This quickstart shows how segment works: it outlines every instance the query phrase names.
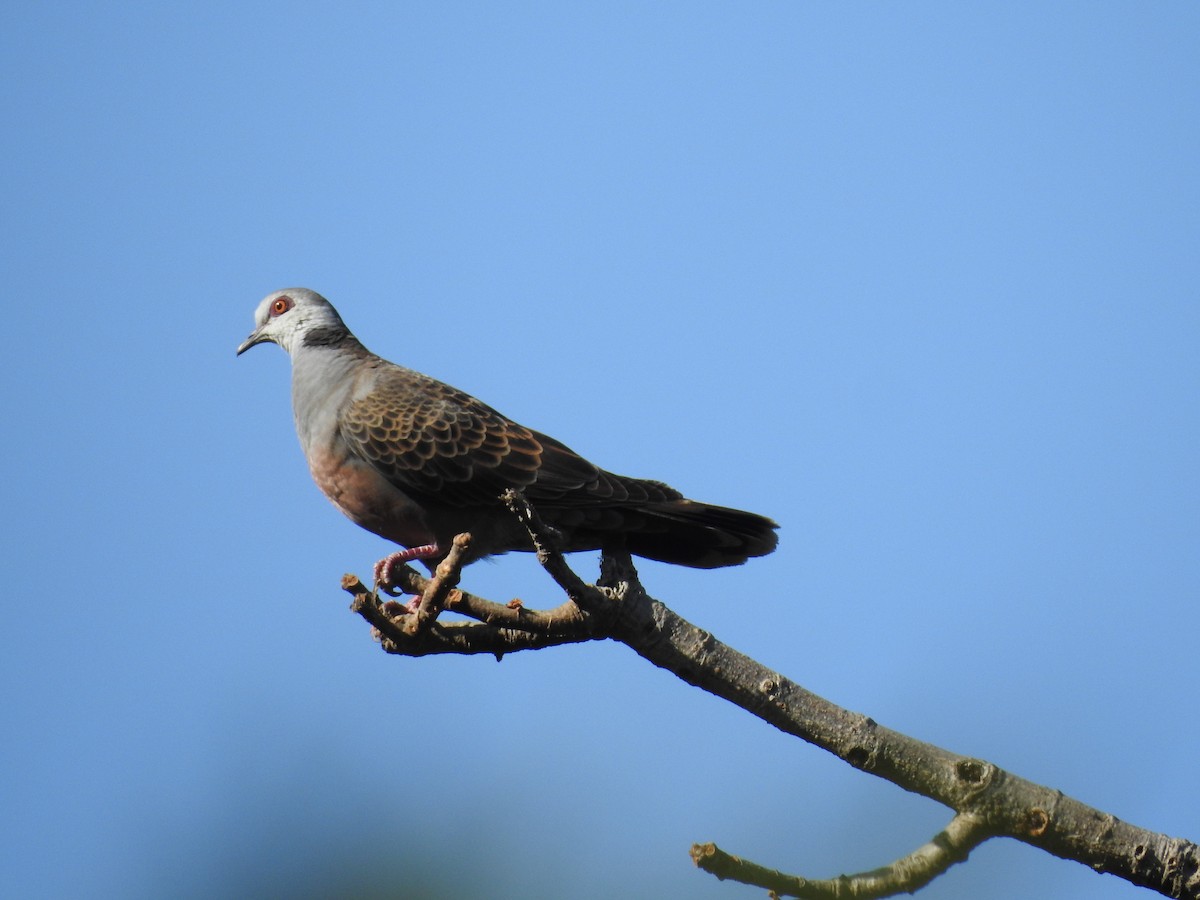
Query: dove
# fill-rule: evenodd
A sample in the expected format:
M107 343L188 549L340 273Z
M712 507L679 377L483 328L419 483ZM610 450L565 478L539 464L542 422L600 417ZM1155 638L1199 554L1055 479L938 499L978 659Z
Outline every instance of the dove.
M391 586L395 566L418 559L432 571L448 552L455 534L471 533L465 564L489 556L534 549L528 533L500 498L508 488L521 491L567 552L624 546L633 555L694 568L729 567L771 553L777 546L776 522L757 514L690 500L663 482L617 475L599 468L557 440L519 424L467 393L371 353L349 330L330 301L306 288L289 288L266 295L255 311L255 329L237 349L238 356L255 345L271 341L289 353L292 366L292 402L297 433L314 482L335 506L356 524L402 547L375 565L376 584Z

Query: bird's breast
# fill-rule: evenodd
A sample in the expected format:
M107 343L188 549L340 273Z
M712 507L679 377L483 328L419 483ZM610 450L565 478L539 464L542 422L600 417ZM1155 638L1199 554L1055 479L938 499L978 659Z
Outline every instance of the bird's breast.
M423 508L403 492L396 488L372 467L349 453L330 448L311 451L308 455L310 471L317 486L341 512L361 527L406 547L416 546L434 541Z

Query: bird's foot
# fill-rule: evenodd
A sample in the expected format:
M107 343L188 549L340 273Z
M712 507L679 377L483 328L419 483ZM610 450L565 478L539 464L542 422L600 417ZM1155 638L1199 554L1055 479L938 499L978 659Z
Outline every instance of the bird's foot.
M435 543L400 550L378 561L374 567L374 580L376 591L380 590L392 597L399 596L401 592L394 590L394 580L397 568L410 561L418 559L425 559L437 556L440 552L439 546Z

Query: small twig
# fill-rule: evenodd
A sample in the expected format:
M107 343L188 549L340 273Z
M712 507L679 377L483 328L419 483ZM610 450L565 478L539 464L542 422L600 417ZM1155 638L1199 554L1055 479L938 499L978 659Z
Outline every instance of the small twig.
M356 575L348 573L342 576L341 588L351 594L353 598L350 609L368 621L378 633L382 644L387 649L389 642L394 648L404 642L407 636L401 627L384 609L376 592L366 587Z
M500 605L454 589L449 594L445 608L473 615L482 621L449 623L436 621L417 632L405 625L415 616L411 613L389 614L387 607L400 604L381 604L377 596L352 573L342 578L342 588L354 597L349 608L371 624L384 650L389 653L414 657L438 654L490 654L499 658L511 652L603 639L606 635L593 629L591 621L570 601L551 611L530 610L520 605ZM415 573L423 591L428 581Z
M501 604L457 588L451 588L447 593L444 602L445 610L455 612L489 625L542 634L553 634L583 637L599 636L590 617L569 600L549 610L540 610L528 607L516 600ZM423 597L431 581L410 567L405 566L398 573L397 584L407 593ZM402 609L404 605L390 601L384 604L384 609Z
M526 528L533 543L538 561L570 599L591 614L608 611L611 599L595 586L584 582L569 566L563 554L558 548L551 530L519 491L508 489L501 496L502 500Z
M449 553L437 566L432 578L426 582L414 614L405 621L404 628L406 632L414 635L429 627L435 620L445 606L449 592L458 584L466 555L471 543L471 536L468 532L454 536Z
M770 869L727 853L711 843L692 846L691 856L697 866L721 879L728 879L768 889L778 895L809 900L839 900L843 898L870 900L916 891L957 863L966 860L970 851L992 835L983 817L975 814L959 814L933 839L911 853L882 868L832 879L812 880Z
M510 653L595 640L597 636L529 632L508 628L499 628L475 622L450 622L436 621L430 628L415 635L406 635L401 643L384 642L382 647L389 653L413 657L444 654L473 655L487 654L499 659Z

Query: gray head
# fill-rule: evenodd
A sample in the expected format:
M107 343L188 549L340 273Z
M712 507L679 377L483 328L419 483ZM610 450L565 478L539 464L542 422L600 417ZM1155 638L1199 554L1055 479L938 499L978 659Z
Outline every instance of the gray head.
M254 345L265 342L274 342L290 353L300 345L317 343L328 344L341 340L350 334L336 310L324 297L307 288L290 288L271 293L260 302L255 313L256 328L237 349L238 356Z

